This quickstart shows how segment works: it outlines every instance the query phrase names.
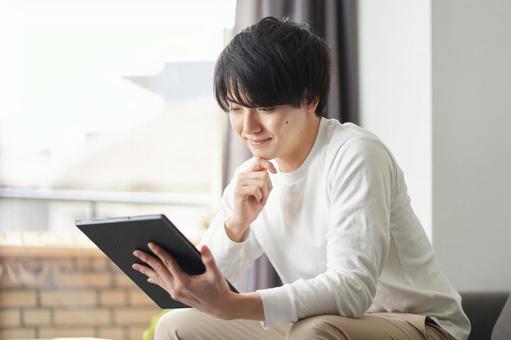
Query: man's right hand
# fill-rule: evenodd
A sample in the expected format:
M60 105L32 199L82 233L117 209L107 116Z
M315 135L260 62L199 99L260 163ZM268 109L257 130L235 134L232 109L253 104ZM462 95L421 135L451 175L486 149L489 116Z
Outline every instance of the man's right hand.
M257 217L267 202L269 195L273 187L269 176L268 171L274 174L278 172L272 163L265 159L257 157L248 170L238 175L234 196L234 210L232 215L225 222L225 227L227 235L235 242L241 242L246 239L251 224Z

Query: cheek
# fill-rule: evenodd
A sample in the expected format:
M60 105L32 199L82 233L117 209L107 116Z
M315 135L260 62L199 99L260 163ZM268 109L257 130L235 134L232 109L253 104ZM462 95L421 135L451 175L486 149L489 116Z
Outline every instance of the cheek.
M243 127L243 123L242 119L239 118L234 115L230 114L229 117L230 123L232 128L237 134L241 135Z
M275 116L271 116L266 125L267 125L268 129L276 132L277 133L287 132L292 124L292 118L287 115L273 115Z
M284 138L286 138L290 131L292 130L293 122L289 117L285 117L277 122L275 122L275 128L278 133Z
M294 123L296 123L293 119L292 117L287 117L280 122L279 123L279 137L280 141L286 144L293 143L295 142L295 129L296 127Z

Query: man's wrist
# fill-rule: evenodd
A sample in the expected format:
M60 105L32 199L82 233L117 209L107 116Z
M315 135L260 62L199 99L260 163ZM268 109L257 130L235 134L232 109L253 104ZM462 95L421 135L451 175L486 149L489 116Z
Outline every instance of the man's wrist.
M242 319L264 321L264 310L262 300L258 292L254 292L252 293L245 293L241 294L233 293L229 295L229 297L225 303L225 313L222 319L231 320L238 319Z
M225 230L228 237L233 241L239 243L243 242L246 238L248 234L249 226L243 226L239 223L236 222L230 217L225 220L224 225Z

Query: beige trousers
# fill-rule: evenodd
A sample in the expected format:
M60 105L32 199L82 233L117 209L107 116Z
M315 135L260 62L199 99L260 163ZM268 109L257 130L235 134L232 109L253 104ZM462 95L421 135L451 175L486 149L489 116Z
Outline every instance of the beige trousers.
M450 340L454 339L434 322L426 317L411 314L383 313L366 314L359 319L353 319L336 315L323 315L306 318L299 321L294 324L285 324L276 326L269 329L264 329L259 321L241 320L225 321L193 309L181 309L171 311L162 316L157 325L154 336L154 340L294 340L409 340L418 339L425 340Z

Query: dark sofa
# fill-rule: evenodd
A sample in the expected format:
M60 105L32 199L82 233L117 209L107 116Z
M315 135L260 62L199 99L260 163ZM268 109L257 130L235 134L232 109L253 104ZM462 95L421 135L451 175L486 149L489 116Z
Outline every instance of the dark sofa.
M509 292L462 292L462 305L464 310L471 322L472 326L471 334L468 340L511 340L511 301Z

